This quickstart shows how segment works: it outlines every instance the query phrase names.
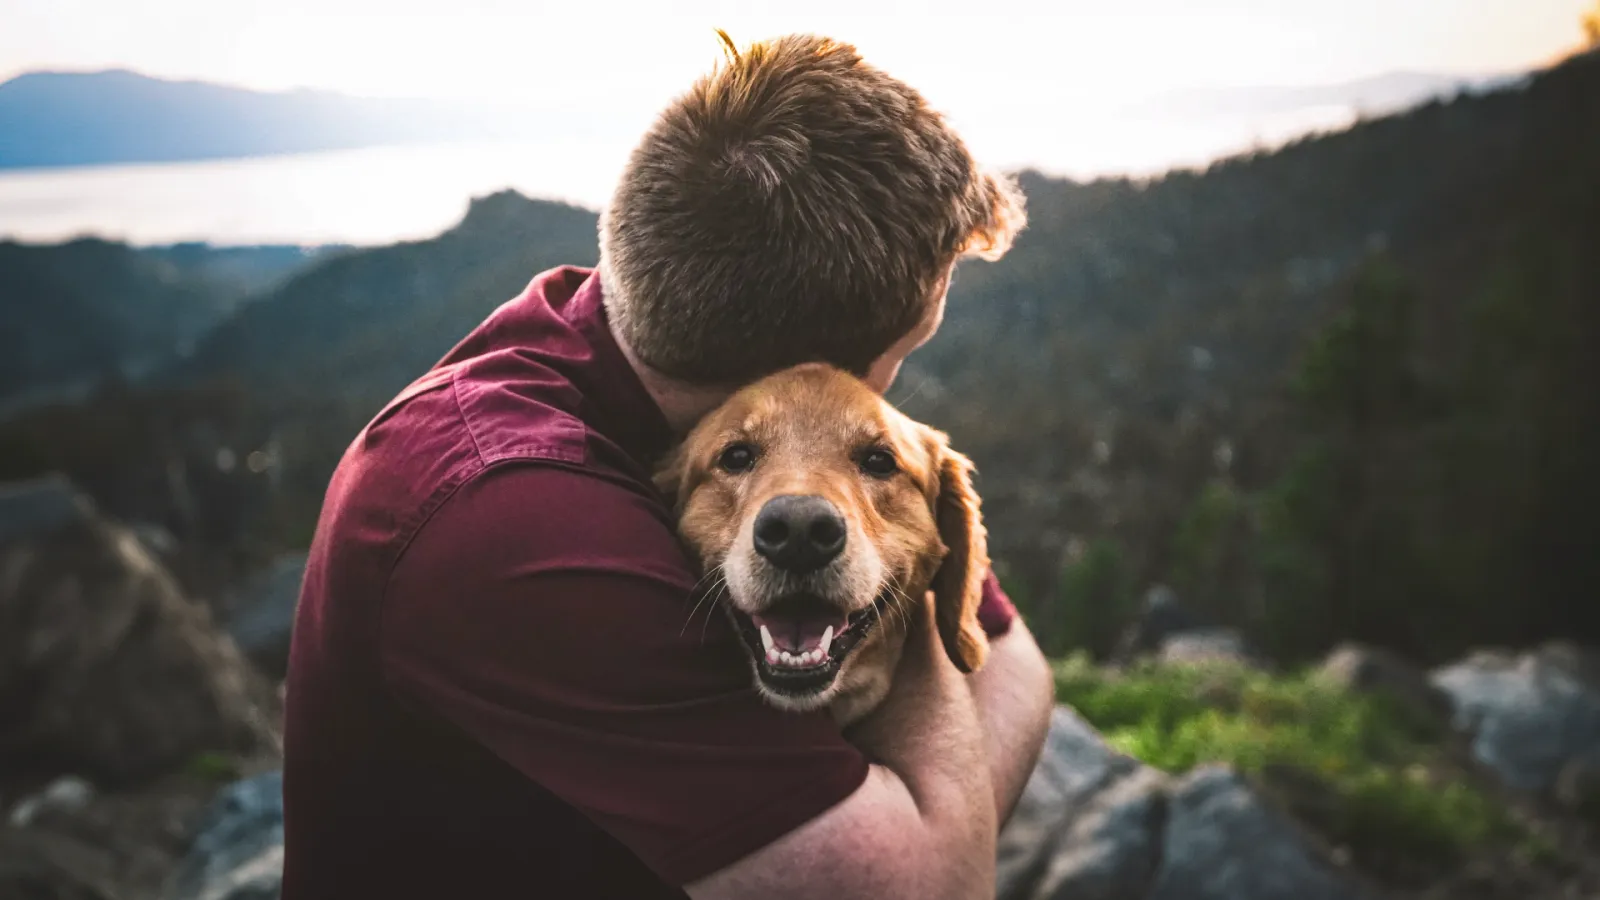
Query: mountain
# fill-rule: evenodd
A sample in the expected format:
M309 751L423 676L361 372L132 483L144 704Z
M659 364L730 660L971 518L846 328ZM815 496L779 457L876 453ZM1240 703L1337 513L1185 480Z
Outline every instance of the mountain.
M233 312L249 293L266 287L319 256L321 252L297 247L248 247L214 248L199 243L142 249L98 239L82 239L55 245L32 245L6 241L0 243L0 392L0 416L34 405L83 395L104 378L140 378L191 351L202 334Z
M1169 92L1131 106L1125 112L1147 117L1255 117L1291 113L1315 108L1338 107L1362 116L1378 116L1392 114L1434 99L1443 99L1462 92L1478 92L1509 87L1524 79L1526 75L1471 75L1430 72L1397 71L1333 84L1294 86L1257 86L1195 89Z
M321 91L262 92L202 82L161 80L122 69L87 73L39 72L20 75L0 85L0 169L194 160L256 156L422 142L512 136L521 126L519 117L495 115L493 110L432 101L365 99Z
M297 396L309 387L325 393L332 384L342 396L372 405L382 402L431 365L499 305L519 292L537 271L560 264L593 265L597 258L597 214L576 206L531 200L509 190L474 200L459 225L433 239L344 254L285 282L213 330L181 369L181 378L196 379L225 376L265 389Z

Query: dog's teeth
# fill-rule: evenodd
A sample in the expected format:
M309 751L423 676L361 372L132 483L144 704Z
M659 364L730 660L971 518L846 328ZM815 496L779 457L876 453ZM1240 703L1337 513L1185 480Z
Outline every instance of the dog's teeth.
M764 624L760 626L760 635L764 651L770 658L775 648L775 642L768 627Z
M766 654L766 659L771 664L776 664L779 662L780 658L779 652L774 648L768 647Z
M828 653L834 634L834 626L828 625L822 635L818 649L819 657L826 657Z

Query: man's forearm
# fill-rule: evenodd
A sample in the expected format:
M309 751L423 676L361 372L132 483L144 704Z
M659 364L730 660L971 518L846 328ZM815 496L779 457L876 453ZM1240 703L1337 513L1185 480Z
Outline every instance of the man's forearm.
M1005 824L1036 764L1045 738L1054 701L1054 685L1050 666L1020 617L1014 620L1006 633L992 640L988 660L980 670L968 676L983 731L998 823Z
M875 712L853 728L850 736L882 769L889 782L902 784L921 826L911 825L905 837L921 836L906 846L919 847L925 858L919 868L930 882L913 895L931 897L973 897L993 890L995 838L999 829L991 799L994 795L983 723L976 697L966 676L961 675L947 658L931 621L907 638L907 648L889 697Z

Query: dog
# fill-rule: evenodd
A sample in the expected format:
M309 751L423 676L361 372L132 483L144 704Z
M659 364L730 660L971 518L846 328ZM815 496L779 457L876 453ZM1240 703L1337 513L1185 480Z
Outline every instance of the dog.
M968 458L950 449L946 435L906 417L858 379L829 365L811 363L785 370L743 388L698 423L658 471L656 484L674 504L680 537L713 586L714 602L730 617L748 654L759 694L779 710L806 711L826 707L842 727L859 720L884 700L904 646L913 603L930 603L943 648L961 672L975 672L985 661L989 644L977 617L988 562L985 533Z

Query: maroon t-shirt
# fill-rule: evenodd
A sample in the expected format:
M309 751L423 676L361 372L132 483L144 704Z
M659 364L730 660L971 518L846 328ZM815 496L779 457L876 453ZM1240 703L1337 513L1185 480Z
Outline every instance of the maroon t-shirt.
M757 698L739 641L724 616L694 606L697 573L675 538L668 505L650 483L651 469L672 441L671 431L609 334L597 280L588 269L562 268L543 273L384 409L354 440L331 480L313 544L297 615L288 678L285 775L286 853L283 900L322 898L683 897L680 886L737 861L844 799L862 783L869 764L825 715L776 712ZM991 634L1005 631L1015 613L991 576L982 615Z

